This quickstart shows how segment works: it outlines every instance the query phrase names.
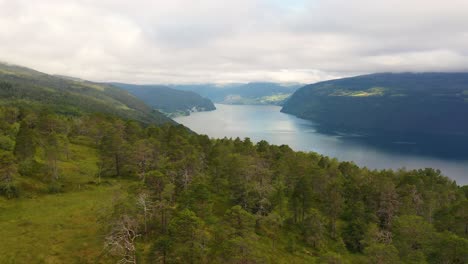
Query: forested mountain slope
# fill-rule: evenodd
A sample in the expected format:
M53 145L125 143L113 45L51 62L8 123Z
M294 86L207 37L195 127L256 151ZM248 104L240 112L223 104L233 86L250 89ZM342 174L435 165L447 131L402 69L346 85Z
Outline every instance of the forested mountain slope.
M187 115L191 112L206 111L210 111L216 109L213 103L209 99L205 98L194 92L190 91L184 91L175 89L161 85L136 85L120 83L111 83L114 85L126 90L152 107L166 113L174 115L180 114Z
M315 121L324 128L352 132L371 134L402 133L436 134L447 135L468 135L468 73L381 73L354 77L322 82L305 86L294 93L284 106L282 112L292 114L302 118Z
M227 139L211 140L207 137L190 132L185 127L171 125L155 126L100 113L96 114L64 115L46 107L31 108L0 105L0 263L151 263L468 263L467 202L468 189L457 185L433 169L372 171L312 153L296 152L285 146L273 146L264 141L254 144L248 139Z
M58 112L74 115L84 112L98 112L102 113L115 114L124 118L137 120L148 123L157 123L174 122L148 106L140 100L125 91L110 85L100 84L77 79L49 75L23 67L5 64L0 64L0 102L3 104L22 104L45 105Z
M287 146L273 146L264 141L254 144L248 139L210 139L170 122L160 123L169 120L118 88L65 78L60 78L13 66L1 66L0 145L0 263L150 263L468 263L468 188L459 186L433 169L411 170L370 170L313 153L295 152Z

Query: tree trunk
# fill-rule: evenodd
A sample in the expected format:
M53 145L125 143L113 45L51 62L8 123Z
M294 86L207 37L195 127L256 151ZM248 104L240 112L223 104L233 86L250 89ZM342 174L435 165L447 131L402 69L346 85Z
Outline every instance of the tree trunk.
M117 153L115 156L115 160L116 170L117 176L120 176L120 167L119 160L119 156Z

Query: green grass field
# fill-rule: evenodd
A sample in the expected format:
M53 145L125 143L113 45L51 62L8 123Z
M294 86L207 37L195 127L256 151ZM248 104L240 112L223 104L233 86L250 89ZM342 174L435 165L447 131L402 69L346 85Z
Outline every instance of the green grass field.
M20 198L8 200L0 197L0 264L27 263L111 263L102 253L105 228L106 223L99 220L108 215L114 204L115 197L125 195L128 181L122 180L106 180L104 184L98 185L94 184L97 158L96 150L81 144L69 144L69 160L63 159L59 162L60 182L63 186L62 193L54 194L45 194L48 187L37 179L22 178L22 183L31 186L31 190Z
M0 263L98 263L107 262L104 258L100 258L103 246L103 224L98 219L110 209L114 196L118 193L124 193L122 185L117 183L113 185L88 187L84 190L61 194L41 196L33 199L5 200L0 200Z

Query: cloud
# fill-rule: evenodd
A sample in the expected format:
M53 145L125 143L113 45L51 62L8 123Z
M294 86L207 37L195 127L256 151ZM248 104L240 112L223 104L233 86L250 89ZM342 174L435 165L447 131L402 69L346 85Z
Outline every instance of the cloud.
M468 71L468 2L464 0L433 1L429 0L373 0L298 0L290 1L268 0L201 0L197 1L181 0L164 1L158 0L136 0L132 1L116 0L46 0L38 1L18 0L14 1L0 0L0 60L32 67L45 72L69 75L99 81L119 81L139 83L186 83L267 81L290 82L311 82L343 76L382 71Z

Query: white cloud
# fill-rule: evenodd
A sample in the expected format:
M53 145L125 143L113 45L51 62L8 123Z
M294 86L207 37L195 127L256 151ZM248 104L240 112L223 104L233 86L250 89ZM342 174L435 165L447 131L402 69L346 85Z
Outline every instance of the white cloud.
M201 0L197 1L181 0L136 0L132 1L116 0L44 0L38 1L18 0L12 1L0 0L0 60L32 67L50 73L65 74L100 81L110 80L141 83L244 82L248 81L313 82L334 77L382 71L468 71L468 1L462 0L434 1L430 0L351 0L296 0L292 1L266 0Z

